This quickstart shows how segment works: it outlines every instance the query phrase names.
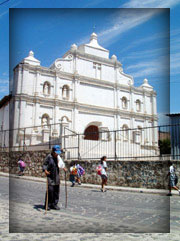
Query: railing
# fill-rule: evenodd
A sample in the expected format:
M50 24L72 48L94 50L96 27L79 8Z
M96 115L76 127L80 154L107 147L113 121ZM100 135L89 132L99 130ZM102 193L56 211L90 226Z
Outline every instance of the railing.
M107 130L96 133L88 133L88 136L71 131L65 123L58 123L56 124L23 128L0 131L0 151L27 151L50 150L54 144L59 144L65 151L65 155L66 159L71 159L78 160L82 159L87 160L99 159L101 156L106 155L108 159L115 160L157 160L180 159L180 124L141 128L127 129L123 129L112 131Z

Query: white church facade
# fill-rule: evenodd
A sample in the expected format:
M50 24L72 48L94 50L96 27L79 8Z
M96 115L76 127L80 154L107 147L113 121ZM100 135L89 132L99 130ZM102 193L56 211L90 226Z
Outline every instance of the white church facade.
M23 140L23 131L17 131L13 136L12 145L19 146L21 141L25 141L26 145L34 145L48 141L49 135L55 139L64 133L64 127L76 133L84 133L84 140L89 139L88 133L92 131L99 133L112 130L125 130L124 139L131 139L131 137L126 136L126 130L137 128L136 137L132 136L131 142L138 142L143 141L143 145L158 146L158 136L157 132L153 127L157 125L156 93L145 78L141 86L135 88L133 77L123 72L122 64L117 59L116 55L109 56L109 51L98 44L97 35L92 33L88 44L83 44L79 46L73 44L63 57L56 59L50 67L45 67L41 66L40 61L35 58L32 51L29 52L29 56L23 59L14 69L12 96L10 103L10 129L34 127L26 130L26 140ZM105 139L108 141L109 135L104 136L98 134L91 139L96 140ZM141 130L144 128L152 128L150 135L142 134ZM60 126L55 124L60 122ZM51 130L49 128L52 123ZM120 136L116 137L120 140Z

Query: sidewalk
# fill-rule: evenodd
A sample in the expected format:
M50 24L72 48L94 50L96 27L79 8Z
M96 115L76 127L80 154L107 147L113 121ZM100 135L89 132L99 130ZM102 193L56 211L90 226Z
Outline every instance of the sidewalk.
M167 194L168 192L168 190L160 189L155 189L137 188L128 187L112 186L106 186L106 189L109 190L121 191L128 192L136 192L143 193L160 194ZM15 174L8 175L10 174L8 173L6 173L0 172L0 176L8 177L10 176L14 178L19 178L25 180L33 181L38 182L46 182L46 178L45 177L43 178L28 176L19 176ZM84 183L83 182L81 186L76 185L76 187L92 188L99 189L100 189L100 185L90 184ZM177 191L173 190L172 191L172 195L179 195ZM71 186L71 182L67 181L67 186ZM65 183L65 181L61 180L61 184L64 185Z

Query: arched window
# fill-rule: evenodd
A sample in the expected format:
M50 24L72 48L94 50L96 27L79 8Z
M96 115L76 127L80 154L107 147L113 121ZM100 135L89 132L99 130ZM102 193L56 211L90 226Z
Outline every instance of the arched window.
M69 86L68 85L64 85L62 89L62 98L68 100L69 98Z
M139 112L141 111L141 102L138 98L136 101L136 111Z
M43 94L46 95L50 95L50 83L46 81L43 86Z
M50 124L50 119L48 114L43 114L41 121L41 124L44 129L47 129L49 124Z
M122 127L122 130L123 134L122 132L123 136L123 140L126 141L129 139L129 134L128 127L125 123Z
M94 125L91 125L85 129L84 134L84 139L91 140L99 140L99 131L98 127Z
M122 107L123 109L127 109L128 105L127 102L127 98L126 97L122 97Z

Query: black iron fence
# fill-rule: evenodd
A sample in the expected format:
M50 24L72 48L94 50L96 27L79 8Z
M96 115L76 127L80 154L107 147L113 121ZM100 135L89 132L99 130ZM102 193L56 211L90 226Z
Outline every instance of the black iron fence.
M65 158L77 160L83 159L87 160L94 159L98 159L105 154L110 160L155 160L180 159L180 124L141 128L136 128L132 129L124 128L119 130L111 131L106 130L102 131L80 134L68 129L65 123L58 123L56 124L48 125L7 130L0 131L0 151L27 151L50 150L54 144L59 144L65 152Z

